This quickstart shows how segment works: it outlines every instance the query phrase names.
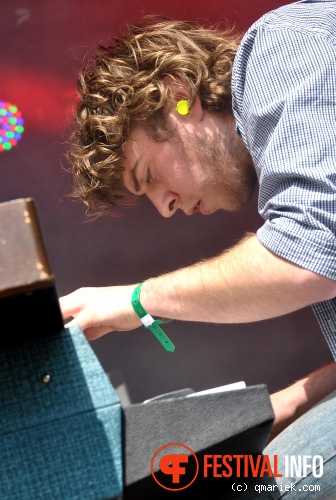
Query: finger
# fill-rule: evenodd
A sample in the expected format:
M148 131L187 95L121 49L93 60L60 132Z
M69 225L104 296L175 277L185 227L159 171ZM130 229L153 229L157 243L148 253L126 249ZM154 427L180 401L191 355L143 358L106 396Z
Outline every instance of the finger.
M95 327L89 326L85 313L80 313L65 325L65 328L69 328L75 326L79 327L86 336L89 341L94 340L112 331L112 327L103 326Z
M65 320L71 317L74 317L79 311L79 305L74 303L71 303L73 302L67 298L70 296L65 296L67 297L63 297L59 298L59 303L63 319Z
M65 328L69 328L74 326L78 326L74 318L73 320L69 322L64 325Z
M70 320L66 325L67 328L74 326L78 326L83 332L88 328L91 326L89 321L88 320L87 314L84 313L86 312L80 312L76 315L73 315L73 319ZM69 318L69 314L68 316L67 314L66 319Z
M91 327L93 328L88 328L84 331L85 337L86 335L87 340L92 341L97 339L114 330L110 329L112 328L104 327Z

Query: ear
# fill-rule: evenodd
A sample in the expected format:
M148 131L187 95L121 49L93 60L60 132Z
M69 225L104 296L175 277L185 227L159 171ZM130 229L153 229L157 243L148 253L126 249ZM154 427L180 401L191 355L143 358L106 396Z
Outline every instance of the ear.
M204 111L202 107L200 98L197 95L194 104L190 107L190 111L188 115L182 116L177 112L176 108L176 104L181 100L188 100L189 102L190 95L189 91L185 84L179 80L174 79L171 77L165 77L163 80L169 88L174 101L174 107L170 110L177 118L185 119L189 117L198 121L201 121L203 117Z

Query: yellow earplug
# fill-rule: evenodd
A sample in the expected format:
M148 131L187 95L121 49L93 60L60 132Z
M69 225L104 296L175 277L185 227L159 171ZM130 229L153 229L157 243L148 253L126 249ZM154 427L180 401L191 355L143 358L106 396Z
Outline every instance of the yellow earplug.
M189 104L188 100L179 100L176 105L176 109L178 113L179 114L184 116L189 114L190 111Z

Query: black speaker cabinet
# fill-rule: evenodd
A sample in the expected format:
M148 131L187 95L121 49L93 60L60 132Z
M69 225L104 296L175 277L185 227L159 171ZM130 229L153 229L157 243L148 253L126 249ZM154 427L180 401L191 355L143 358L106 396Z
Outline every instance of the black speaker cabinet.
M191 397L188 393L184 396L161 398L145 404L132 405L123 409L124 423L124 500L172 498L173 490L175 499L228 499L238 472L242 475L242 471L226 469L227 477L218 477L225 466L216 469L216 477L213 477L213 466L205 467L205 456L217 455L217 462L224 456L250 455L256 456L262 453L268 438L274 417L266 385L256 385L242 389ZM191 466L185 468L186 474L183 478L183 485L195 479L188 487L178 490L176 485L169 483L170 476L160 471L159 460L154 460L158 453L170 452L170 448L166 446L173 443L179 444L174 448L191 456ZM197 460L199 468L197 475L193 463ZM181 447L179 445L187 446L190 451ZM213 462L209 457L208 465Z

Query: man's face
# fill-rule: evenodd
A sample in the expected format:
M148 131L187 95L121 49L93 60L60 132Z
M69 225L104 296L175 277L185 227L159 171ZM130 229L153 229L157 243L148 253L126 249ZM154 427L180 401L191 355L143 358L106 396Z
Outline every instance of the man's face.
M161 142L154 141L141 129L134 130L125 146L125 153L126 159L124 163L125 170L123 178L125 186L130 192L139 195L146 195L164 217L171 217L179 208L187 215L192 215L198 212L208 215L220 209L231 211L238 210L249 200L253 193L256 182L256 175L249 155L242 141L235 133L234 124L227 129L234 133L219 134L218 127L209 126L204 128L205 121L202 128L194 127L191 132L190 127L177 126L172 134L168 139Z

